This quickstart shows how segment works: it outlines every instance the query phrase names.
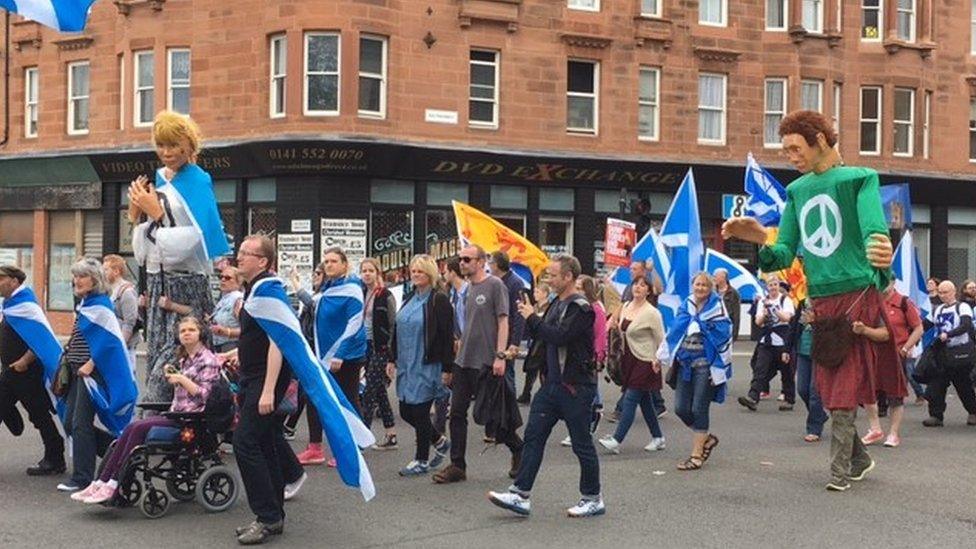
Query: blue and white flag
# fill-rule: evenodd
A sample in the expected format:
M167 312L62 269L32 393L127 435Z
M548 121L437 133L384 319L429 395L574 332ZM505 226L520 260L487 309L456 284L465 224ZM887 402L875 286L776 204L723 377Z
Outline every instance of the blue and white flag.
M923 274L917 252L913 242L912 231L906 229L895 251L892 264L892 270L895 280L895 290L909 299L916 305L922 318L931 320L934 311L926 288L926 280ZM923 338L923 342L927 345L935 337L935 328L927 332Z
M671 310L675 316L683 300L691 294L691 285L694 275L703 270L704 258L704 247L702 239L696 188L692 169L689 169L667 213L661 232L661 240L666 247L670 249L670 269L663 294L659 298L659 305L662 310L666 308Z
M750 303L756 295L763 295L762 287L757 278L737 261L726 255L711 249L707 249L705 259L705 271L714 276L715 272L719 269L724 269L728 274L728 283L737 290L742 300Z
M779 225L781 215L786 203L787 197L786 190L778 180L758 164L750 152L747 157L747 164L745 172L744 189L747 195L746 214L757 219L765 227L774 227Z
M186 211L202 240L208 261L212 261L231 252L217 205L211 176L197 165L188 163L181 168L169 184L162 176L161 170L156 173L156 188L161 189L171 185L176 192L168 191L183 202Z
M0 0L0 7L46 26L62 32L79 32L84 31L91 5L97 0Z
M894 184L884 185L879 188L882 200L883 207L889 228L902 230L903 229L912 229L912 213L910 193L910 186L906 183Z
M364 358L367 353L367 346L364 322L364 288L359 278L351 275L339 279L327 280L313 298L315 302L315 319L314 340L316 354L324 367L328 368L332 359L350 360Z
M345 397L335 379L321 364L302 333L298 319L290 305L283 281L272 277L259 280L253 287L244 305L245 310L255 319L271 340L278 347L307 396L318 412L341 478L346 485L358 488L367 502L375 496L375 489L370 473L359 449L375 444L375 437L363 423L356 411Z
M27 345L43 366L45 383L49 389L58 369L62 353L62 349L54 333L46 316L40 306L32 289L26 286L21 286L7 299L3 301L0 317L6 320L18 335Z
M138 388L134 375L134 367L130 362L130 358L113 305L109 297L104 294L90 294L84 298L77 308L78 315L77 320L79 331L89 347L95 368L102 378L102 383L97 382L92 376L83 378L89 393L98 418L104 428L118 437L131 421L138 395Z
M657 231L652 226L637 243L632 251L632 261L653 262L656 273L666 282L669 278L671 270L671 262L667 251ZM622 294L626 287L632 282L630 271L627 267L617 267L614 272L611 279L618 292ZM665 327L667 328L674 317L674 309L669 307L659 307Z
M668 330L665 339L659 347L656 356L662 363L669 365L676 361L684 366L678 373L684 381L691 381L692 369L689 365L700 357L697 351L687 351L681 347L686 335L700 333L704 344L704 354L710 368L711 382L715 389L712 400L718 403L724 402L727 385L733 374L732 359L732 321L723 301L716 292L711 292L706 301L700 309L696 306L693 297L689 297L680 304L674 323Z

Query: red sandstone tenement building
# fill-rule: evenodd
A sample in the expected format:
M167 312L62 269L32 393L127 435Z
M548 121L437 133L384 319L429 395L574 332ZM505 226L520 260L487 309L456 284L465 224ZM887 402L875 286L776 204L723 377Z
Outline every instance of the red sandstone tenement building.
M605 216L619 214L622 193L649 198L652 218L660 219L688 166L695 168L705 235L718 248L723 194L741 193L745 156L749 152L785 182L795 177L780 154L775 128L781 114L801 107L818 109L837 118L846 162L877 168L885 183L910 182L916 238L926 270L959 279L976 273L976 84L976 13L970 0L578 0L102 0L94 6L86 32L62 36L13 15L4 35L10 76L2 96L5 125L0 155L0 260L26 264L44 304L53 312L71 310L68 266L78 254L132 253L123 215L125 185L157 166L149 145L151 117L162 108L189 112L204 128L207 150L200 162L213 174L228 233L235 238L252 231L313 232L316 259L323 240L351 238L395 268L414 252L452 253L454 224L449 202L458 198L493 213L550 250L571 250L589 271L598 265ZM320 237L321 219L344 220L328 238ZM735 245L725 250L748 261L755 250Z

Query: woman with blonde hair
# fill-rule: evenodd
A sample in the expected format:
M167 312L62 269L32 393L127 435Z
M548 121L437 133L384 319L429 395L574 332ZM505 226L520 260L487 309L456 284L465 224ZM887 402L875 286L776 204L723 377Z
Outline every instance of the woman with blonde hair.
M129 202L128 219L133 225L133 245L136 261L147 270L147 309L145 334L147 341L146 399L150 401L168 401L172 399L172 385L166 382L163 370L164 364L175 363L177 343L172 336L179 318L191 314L199 318L209 318L214 306L209 281L215 259L230 253L230 249L219 214L210 175L195 164L201 148L201 134L197 125L188 117L169 111L163 111L157 115L153 125L153 144L162 166L155 174L153 183L147 176L140 176L131 183L128 193ZM209 331L205 330L204 341L209 344Z
M430 418L431 406L442 390L444 374L449 374L454 361L454 312L448 297L434 288L439 276L437 265L431 256L424 254L414 256L409 265L410 276L414 289L406 299L396 318L395 336L392 340L391 355L395 360L387 364L387 375L395 379L401 417L416 430L416 449L414 458L400 472L401 477L422 475L437 467L446 457L450 444L446 437L435 429ZM430 457L430 446L434 446L434 458Z

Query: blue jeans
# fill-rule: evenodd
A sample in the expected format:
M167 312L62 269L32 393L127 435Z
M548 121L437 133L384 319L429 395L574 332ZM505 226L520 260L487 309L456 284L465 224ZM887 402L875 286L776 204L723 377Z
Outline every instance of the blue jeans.
M547 383L533 396L528 419L525 427L521 463L512 490L526 496L531 491L542 462L546 443L555 424L561 419L565 422L571 438L573 451L579 461L581 469L579 487L582 496L593 498L600 495L599 462L590 431L590 425L595 387L582 385L568 387L561 384Z
M828 418L813 380L813 365L811 357L798 353L796 364L796 376L797 390L808 410L806 422L806 434L821 436L824 424Z
M684 381L682 372L678 372L674 406L676 413L681 420L695 432L707 433L709 429L709 409L716 389L711 383L709 365L693 367L691 381Z
M70 438L72 452L73 472L70 479L75 485L84 488L94 480L96 457L104 454L114 437L95 426L96 411L87 388L83 380L76 374L72 380L67 399L67 410L64 424L66 433Z
M926 389L925 386L916 381L913 377L913 375L917 361L917 358L904 358L902 361L904 372L917 398L924 398Z
M657 413L650 391L627 388L622 399L622 408L614 438L618 443L623 441L634 421L638 405L640 406L644 419L648 426L652 437L661 439L663 435L657 417Z

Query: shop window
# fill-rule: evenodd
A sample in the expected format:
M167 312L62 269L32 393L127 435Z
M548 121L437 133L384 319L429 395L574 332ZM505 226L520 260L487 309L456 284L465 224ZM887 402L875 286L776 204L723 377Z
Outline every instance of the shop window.
M413 253L414 234L413 229L413 211L409 210L388 208L373 208L370 213L370 236L369 255L375 257L379 260L388 284L399 284L407 282L409 278L408 265Z
M539 191L539 209L543 210L558 211L575 211L575 194L574 189L568 188L541 188Z
M573 218L569 217L540 217L539 224L539 245L542 250L551 256L557 254L574 254L573 241Z
M247 234L263 234L271 236L276 235L277 225L277 213L275 203L277 199L276 194L276 180L272 178L261 178L248 181L247 194L248 205L247 212ZM233 230L231 226L225 225L225 230Z
M458 238L456 220L452 209L428 209L425 216L426 251L438 260L446 259L458 255Z
M14 264L24 271L27 276L26 283L32 286L33 248L33 212L0 212L0 264Z
M76 218L74 212L52 212L49 217L48 288L47 309L61 311L69 311L73 309L74 299L70 269L79 256L76 246Z
M507 209L516 209L523 210L527 208L528 202L527 187L515 186L491 185L491 193L490 204L492 208Z
M371 202L378 203L397 204L412 205L415 203L414 190L414 186L413 182L388 180L374 180L371 185L370 192L370 196Z
M493 214L492 217L497 221L515 231L519 234L524 236L526 232L525 225L525 215L519 214L502 213L500 214Z
M948 279L959 283L964 280L976 277L976 240L976 229L970 228L954 228L948 230L948 260L947 271Z
M469 189L468 184L432 182L427 183L427 206L451 206L454 200L465 204L469 203Z

